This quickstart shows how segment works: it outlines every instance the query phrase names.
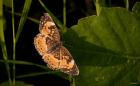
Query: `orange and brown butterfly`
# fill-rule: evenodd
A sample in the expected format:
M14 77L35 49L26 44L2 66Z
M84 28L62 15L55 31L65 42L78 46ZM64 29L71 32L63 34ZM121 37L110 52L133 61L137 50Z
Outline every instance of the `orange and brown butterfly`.
M35 47L38 52L42 57L45 62L47 63L48 67L54 70L59 70L70 75L77 75L79 74L79 70L72 56L68 50L63 46L60 40L60 35L58 29L55 24L54 22L48 13L44 13L44 16L42 16L40 21L39 30L40 33L36 35L36 37L34 39L34 43Z

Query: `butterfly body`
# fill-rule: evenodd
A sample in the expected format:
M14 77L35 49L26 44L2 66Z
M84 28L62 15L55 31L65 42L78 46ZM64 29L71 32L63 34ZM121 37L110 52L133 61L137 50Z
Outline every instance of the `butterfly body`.
M60 35L58 30L55 24L52 19L47 12L46 14L45 12L44 16L41 17L40 26L39 24L39 29L40 33L36 35L36 37L34 39L34 43L35 47L38 52L42 57L42 58L47 64L49 68L55 70L59 70L65 73L72 75L77 75L79 74L79 70L72 56L68 50L63 46L61 41L60 40Z

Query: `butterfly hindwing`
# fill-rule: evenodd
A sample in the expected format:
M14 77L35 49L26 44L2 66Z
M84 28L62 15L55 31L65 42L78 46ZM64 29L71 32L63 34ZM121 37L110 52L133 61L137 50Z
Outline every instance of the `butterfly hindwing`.
M61 49L58 49L56 50L52 53L46 53L43 55L43 59L45 63L46 62L49 68L53 69L54 70L58 70L59 69L60 59L60 54L59 50Z
M34 44L36 49L41 56L45 54L48 49L48 44L47 46L45 41L46 41L45 35L38 33L40 34L36 35L36 37L34 39Z
M60 66L59 64L60 71L64 72L71 75L78 75L79 74L79 70L72 56L68 50L63 46L61 46L60 51Z
M78 75L79 73L78 67L77 66L73 58L70 53L64 46L61 46L53 52L51 53L46 53L43 57L44 61L47 63L48 67L54 70L59 70L65 73L72 75Z

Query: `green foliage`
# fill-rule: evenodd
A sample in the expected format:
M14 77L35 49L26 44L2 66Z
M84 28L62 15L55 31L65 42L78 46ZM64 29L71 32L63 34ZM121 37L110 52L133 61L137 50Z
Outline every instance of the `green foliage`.
M10 86L12 81L11 80L10 70L8 62L7 63L8 58L6 46L5 42L4 29L4 25L5 21L4 23L3 12L3 1L1 0L0 3L0 46L2 49L1 48L2 52L3 60L4 60L7 74L8 76Z
M136 17L140 17L140 15L135 12L131 12L126 9L122 8L102 8L100 13L99 16L95 16L95 15L80 19L77 25L72 26L70 30L63 34L63 37L64 43L71 52L79 66L80 70L80 75L76 77L76 86L129 86L140 85L140 68L139 70L140 62L140 20ZM134 10L140 11L138 8L140 5L137 5L138 7L133 9Z
M17 42L19 37L21 33L25 22L29 11L31 6L32 0L25 0L25 2L24 6L20 20L19 27L18 25L18 30L16 36L16 42Z
M140 85L140 68L139 70L140 62L139 63L140 55L140 14L140 3L136 3L133 8L131 13L129 10L128 12L129 4L128 0L124 0L126 4L127 9L121 8L101 8L102 4L105 4L104 0L101 2L97 2L100 0L93 0L96 1L95 6L96 6L97 16L95 15L86 17L79 20L78 24L71 27L71 29L66 31L66 26L65 28L66 22L66 9L64 5L64 7L63 11L64 19L64 25L57 19L41 0L38 0L41 5L52 17L57 24L61 31L63 35L62 36L62 41L64 41L64 44L69 50L72 54L80 70L80 75L75 77L71 76L67 77L67 78L70 82L71 86L127 86L133 86ZM39 22L35 19L27 17L29 11L31 6L32 0L25 0L25 3L21 14L19 13L15 13L14 10L14 4L8 3L7 0L3 3L4 0L0 0L0 40L1 48L3 56L3 60L0 60L0 62L6 63L5 64L5 66L7 71L9 82L4 82L0 84L0 86L9 86L9 84L14 86L32 86L20 81L15 81L14 83L15 78L22 78L40 75L45 74L55 74L61 76L62 76L60 73L60 75L53 71L45 72L36 72L28 74L18 75L20 76L15 76L16 71L15 66L15 64L20 65L30 65L42 68L43 69L48 71L47 67L42 65L35 64L31 62L21 61L16 60L16 54L15 56L16 48L16 42L18 42L18 39L21 34L23 28L27 18L37 23ZM12 26L13 32L13 60L8 60L7 50L5 42L4 28L3 11L3 4L4 4L9 7L12 7L12 21L13 28ZM17 33L15 34L14 20L14 16L13 14L21 16L20 21L18 27ZM11 77L10 73L11 73L10 69L9 64L13 64L13 83L11 84ZM63 3L66 5L64 0ZM12 1L10 0L10 2L14 2Z

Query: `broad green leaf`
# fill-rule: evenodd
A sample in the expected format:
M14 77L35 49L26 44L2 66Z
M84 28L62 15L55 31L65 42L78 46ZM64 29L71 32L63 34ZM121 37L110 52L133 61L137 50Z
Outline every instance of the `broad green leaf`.
M23 81L16 81L15 85L18 86L32 86L34 85L24 83ZM9 86L9 83L7 81L2 83L1 82L0 86Z
M140 22L138 18L136 17L136 13L131 12L126 9L122 8L102 8L101 12L99 16L95 16L95 15L83 18L79 20L77 25L72 26L70 30L63 34L62 39L63 37L64 44L69 50L72 54L78 65L80 70L80 75L76 77L76 86L133 86L140 85L140 54Z

